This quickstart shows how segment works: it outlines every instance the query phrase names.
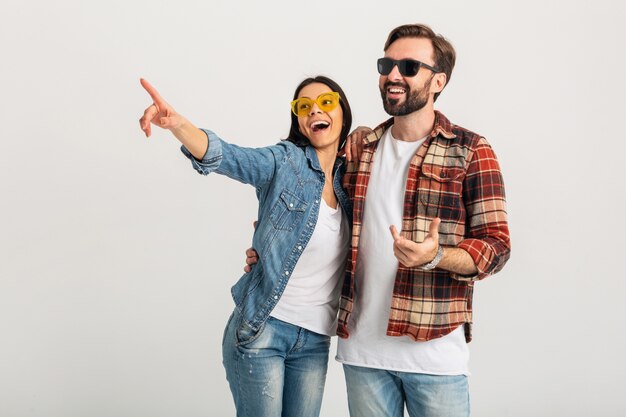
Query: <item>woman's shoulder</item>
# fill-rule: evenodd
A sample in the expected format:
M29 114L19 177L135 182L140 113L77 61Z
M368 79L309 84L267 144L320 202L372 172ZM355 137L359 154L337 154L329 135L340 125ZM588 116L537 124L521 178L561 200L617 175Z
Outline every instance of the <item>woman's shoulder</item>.
M289 156L291 158L302 158L306 159L306 148L298 145L287 139L282 139L273 146L273 147Z
M292 152L299 151L301 152L305 149L302 147L297 145L293 142L288 139L282 139L275 145L278 146L282 146L290 152Z

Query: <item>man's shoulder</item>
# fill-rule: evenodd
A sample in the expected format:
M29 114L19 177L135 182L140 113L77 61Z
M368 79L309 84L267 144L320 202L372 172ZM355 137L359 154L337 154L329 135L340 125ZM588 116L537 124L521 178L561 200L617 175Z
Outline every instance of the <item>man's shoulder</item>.
M481 141L485 141L483 136L471 130L451 122L442 113L437 111L436 121L434 130L436 131L437 135L451 141L451 145L473 148L477 146Z
M377 148L379 140L381 139L383 135L387 130L389 128L393 125L394 118L391 117L381 123L371 130L373 131L367 135L363 140L363 144L364 148L369 148L373 150Z
M473 131L458 125L452 124L452 131L455 135L455 142L469 147L475 147L481 139L485 140L483 136Z

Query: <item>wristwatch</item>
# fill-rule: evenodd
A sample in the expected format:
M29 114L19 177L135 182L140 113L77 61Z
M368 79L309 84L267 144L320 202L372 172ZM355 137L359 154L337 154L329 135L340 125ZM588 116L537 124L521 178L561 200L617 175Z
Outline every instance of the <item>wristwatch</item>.
M439 245L438 248L437 252L434 258L429 262L418 267L422 270L427 271L437 268L436 267L442 259L444 251L443 246Z

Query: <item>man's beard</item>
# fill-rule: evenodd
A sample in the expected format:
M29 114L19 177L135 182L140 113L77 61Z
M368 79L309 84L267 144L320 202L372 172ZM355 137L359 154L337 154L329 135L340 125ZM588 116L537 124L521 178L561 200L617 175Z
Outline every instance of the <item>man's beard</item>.
M424 86L424 87L416 91L411 90L407 85L397 82L386 82L380 91L383 102L384 109L390 116L404 116L422 109L428 102L429 97L428 94L432 80L432 76L431 78ZM402 104L398 104L399 100L397 99L388 99L386 94L387 88L392 86L396 86L404 88L407 92L407 98Z

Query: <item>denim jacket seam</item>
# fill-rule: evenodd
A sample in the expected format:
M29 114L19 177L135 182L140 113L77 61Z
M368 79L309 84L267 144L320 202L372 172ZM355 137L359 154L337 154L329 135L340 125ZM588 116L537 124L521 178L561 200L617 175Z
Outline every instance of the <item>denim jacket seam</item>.
M306 246L309 242L318 219L316 219L316 223L308 230L301 232L299 237L294 243L289 255L281 265L281 271L288 269L291 273L286 277L281 275L266 299L255 315L251 324L253 328L260 328L270 315L271 311L280 299L291 277L296 264L303 252L296 249L299 246ZM322 197L323 186L316 192L318 202ZM309 211L309 215L304 224L310 223L310 219L313 211ZM317 210L319 216L319 204Z

